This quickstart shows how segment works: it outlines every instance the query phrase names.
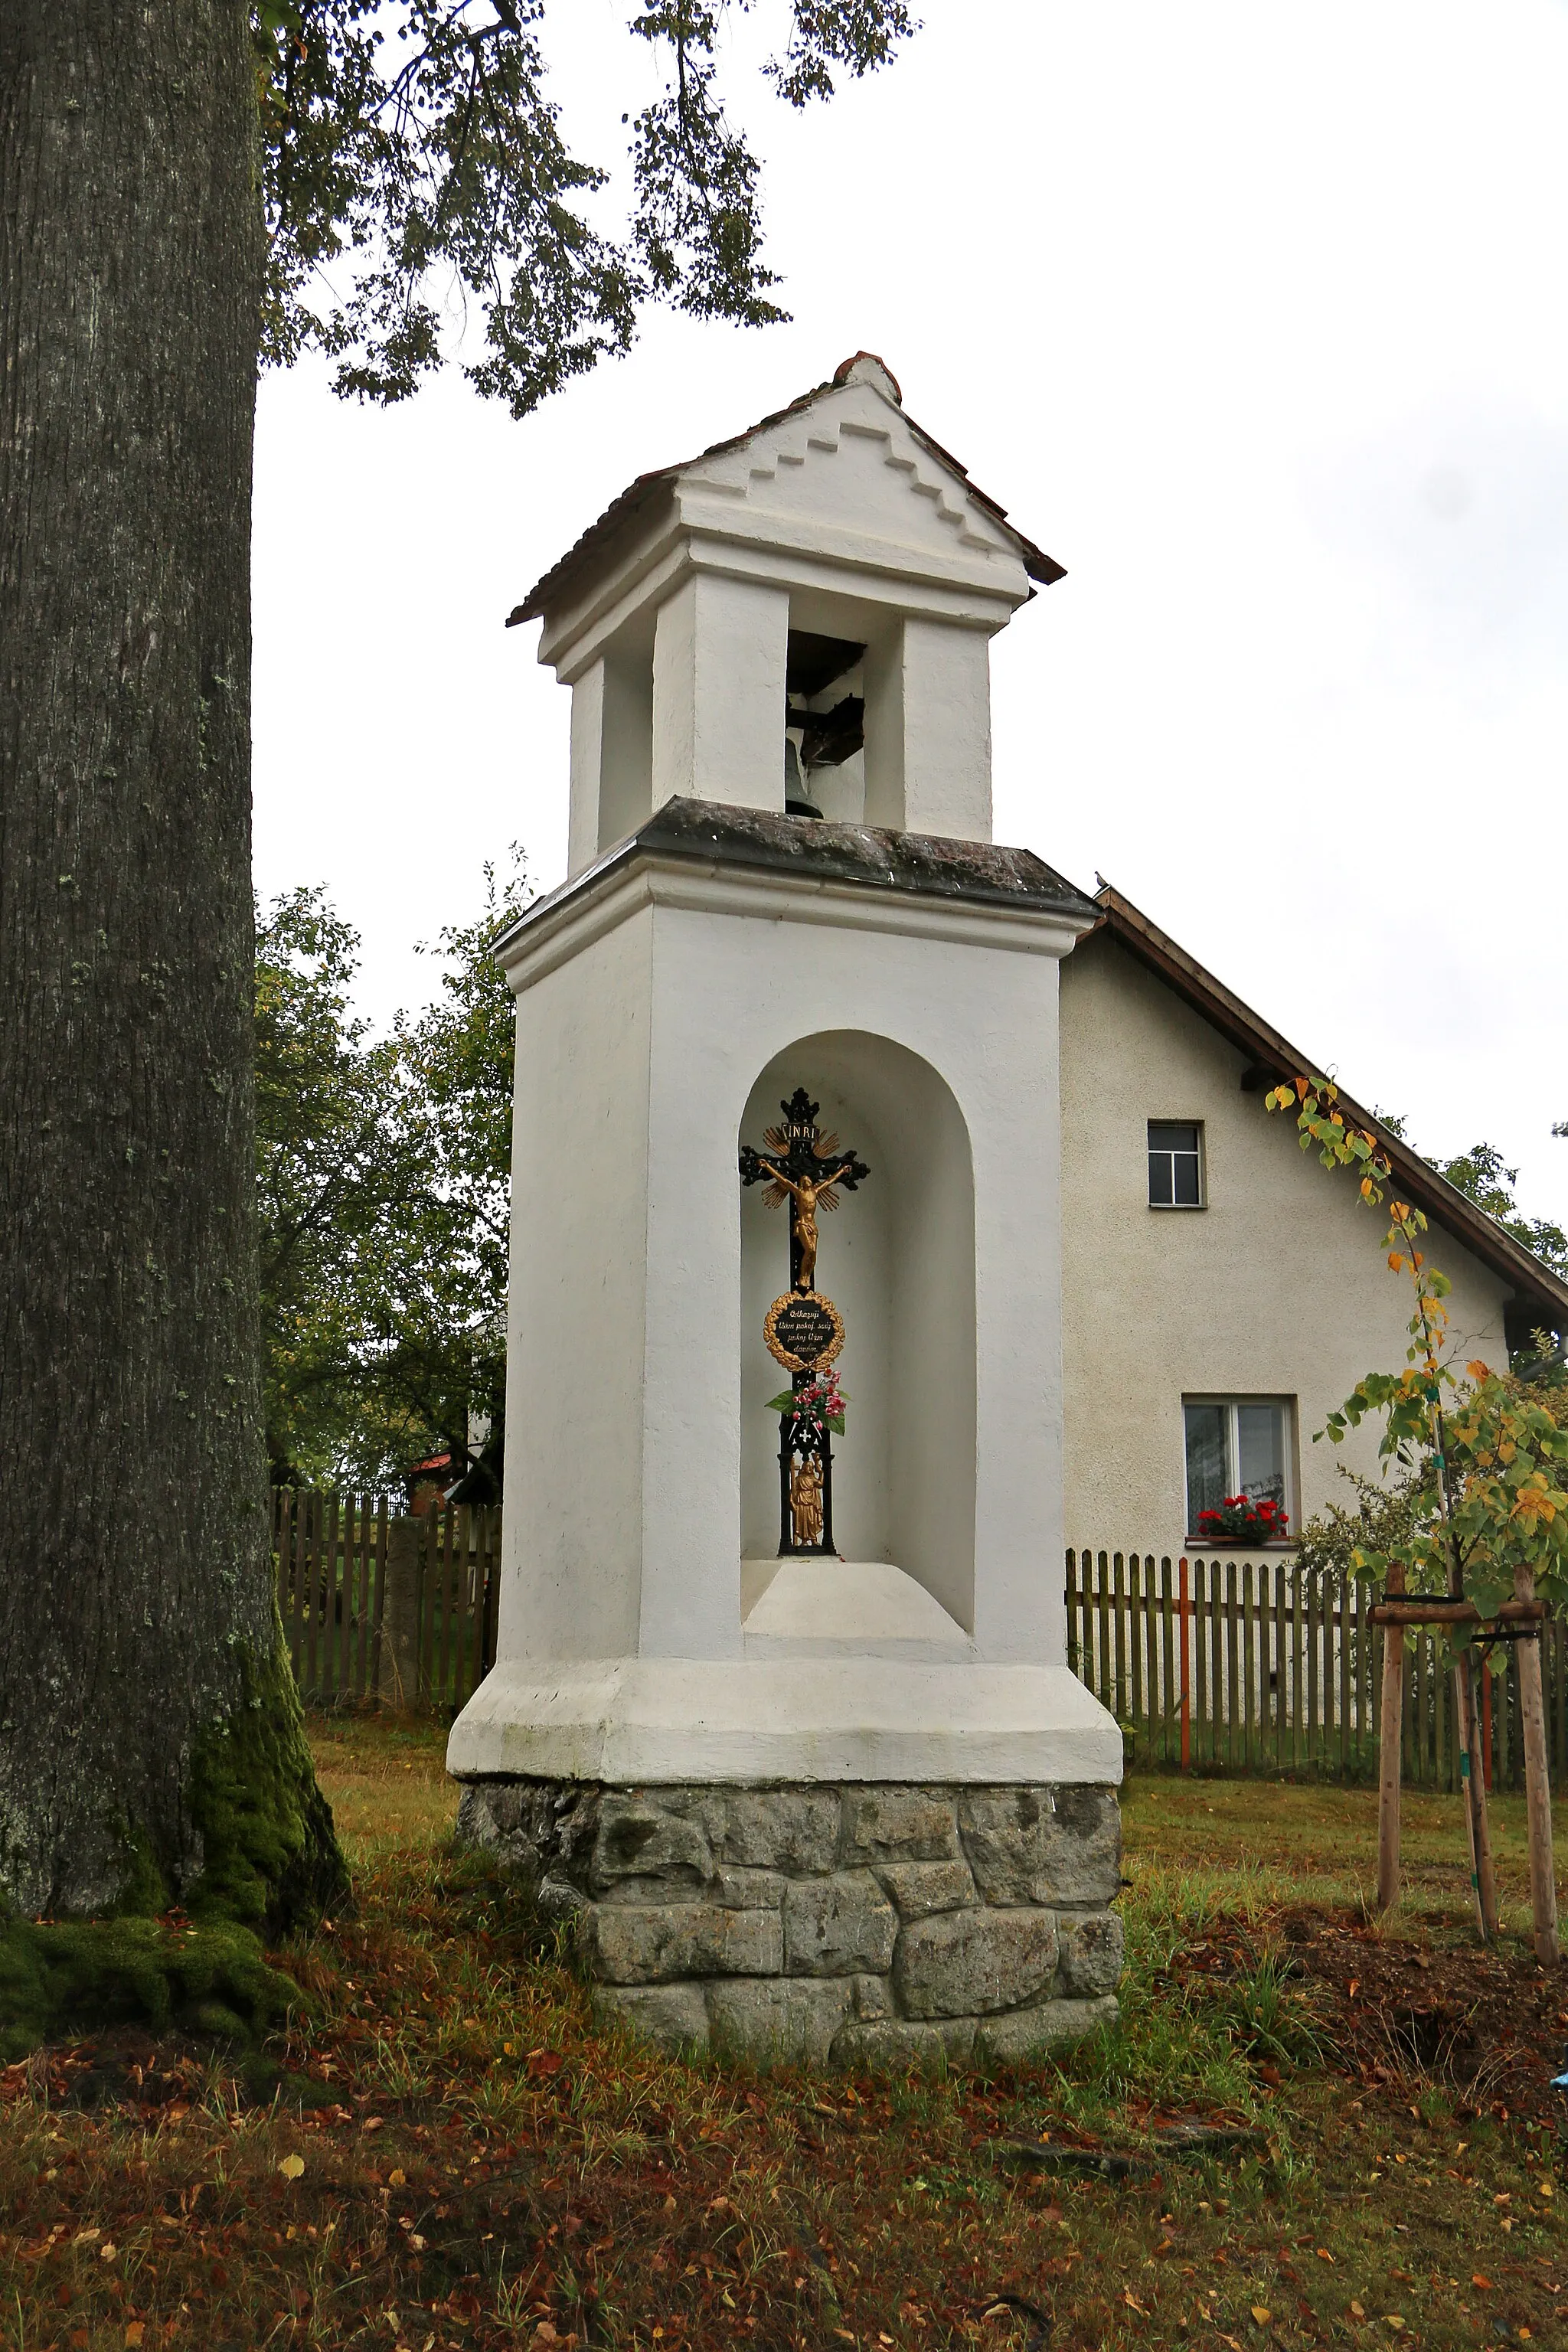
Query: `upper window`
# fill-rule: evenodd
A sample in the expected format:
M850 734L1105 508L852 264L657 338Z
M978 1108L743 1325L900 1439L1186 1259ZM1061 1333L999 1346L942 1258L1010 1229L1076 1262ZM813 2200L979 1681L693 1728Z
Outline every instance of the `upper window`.
M1290 1407L1287 1399L1196 1399L1184 1402L1188 1536L1202 1536L1201 1515L1241 1498L1255 1506L1270 1504L1282 1517L1289 1515L1288 1473L1289 1454Z
M1202 1207L1201 1128L1197 1125L1150 1120L1147 1132L1150 1206L1195 1208Z

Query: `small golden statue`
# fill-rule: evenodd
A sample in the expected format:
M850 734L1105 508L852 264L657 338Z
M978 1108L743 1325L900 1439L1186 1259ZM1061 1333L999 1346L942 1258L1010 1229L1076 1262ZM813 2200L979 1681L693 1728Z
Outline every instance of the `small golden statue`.
M821 1466L814 1455L807 1454L794 1466L790 1480L790 1506L794 1545L801 1549L820 1549L823 1540L824 1520L823 1476Z

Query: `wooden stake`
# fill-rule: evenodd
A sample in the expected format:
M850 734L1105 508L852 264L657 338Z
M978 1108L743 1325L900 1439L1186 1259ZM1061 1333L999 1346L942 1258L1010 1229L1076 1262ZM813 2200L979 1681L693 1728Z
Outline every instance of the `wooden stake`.
M1534 1950L1540 1963L1554 1967L1561 1958L1554 1880L1550 1786L1539 1636L1517 1643L1521 1723L1524 1748ZM1524 1602L1533 1599L1533 1577L1527 1569L1515 1570L1515 1598Z
M1405 1629L1397 1621L1384 1627L1379 1756L1378 1874L1378 1910L1390 1911L1398 1902L1401 1830L1401 1762ZM1387 1591L1390 1598L1404 1591L1404 1567L1394 1563L1389 1570Z
M1495 1880L1489 1840L1489 1827L1483 1775L1479 1767L1479 1709L1474 1678L1475 1651L1468 1647L1456 1658L1454 1668L1458 1734L1460 1747L1461 1793L1464 1797L1472 1864L1472 1881L1482 1942L1489 1944L1495 1940L1498 1924Z

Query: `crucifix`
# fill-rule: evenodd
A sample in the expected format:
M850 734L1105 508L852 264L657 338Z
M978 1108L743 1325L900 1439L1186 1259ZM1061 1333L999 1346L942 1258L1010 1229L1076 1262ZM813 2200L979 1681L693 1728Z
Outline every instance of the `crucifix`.
M764 1130L765 1152L742 1144L740 1155L742 1186L767 1183L766 1205L777 1208L788 1198L794 1202L791 1219L791 1288L807 1293L814 1291L817 1245L816 1212L837 1209L839 1186L853 1192L871 1172L851 1149L841 1149L835 1135L824 1135L816 1122L820 1105L811 1100L804 1088L797 1088L788 1101L782 1103L783 1123Z
M837 1208L840 1188L854 1192L871 1171L854 1151L821 1131L816 1122L819 1107L799 1087L782 1106L783 1123L764 1130L764 1151L742 1144L739 1167L742 1187L765 1183L767 1206L790 1205L790 1289L773 1304L764 1321L764 1338L771 1353L791 1373L791 1391L773 1402L780 1412L781 1555L836 1553L832 1529L831 1428L843 1421L824 1401L824 1376L844 1344L844 1324L837 1307L815 1288L818 1244L817 1213Z

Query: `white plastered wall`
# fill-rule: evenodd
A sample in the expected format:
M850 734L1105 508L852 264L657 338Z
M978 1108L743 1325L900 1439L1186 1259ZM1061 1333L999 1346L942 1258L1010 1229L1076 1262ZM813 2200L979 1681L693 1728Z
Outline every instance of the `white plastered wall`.
M737 1142L758 1076L804 1035L838 1030L852 1005L859 1031L929 1065L957 1111L936 1151L950 1171L962 1129L973 1160L973 1309L941 1203L952 1181L891 1182L902 1261L888 1274L889 1346L931 1357L940 1334L974 1349L947 1400L962 1430L973 1378L973 1505L932 1493L912 1428L888 1453L900 1492L883 1520L900 1561L971 1627L983 1658L1059 1664L1064 1657L1057 1202L1056 954L656 904L607 929L520 996L514 1279L508 1408L509 1498L500 1649L506 1655L584 1656L595 1642L651 1656L721 1659L741 1654L742 1295ZM900 1104L896 1056L855 1047L840 1063L892 1150L914 1148L929 1103Z
M789 601L787 590L769 583L698 570L658 606L652 663L652 802L656 808L674 794L782 812L784 807L784 737Z
M550 1657L611 1655L637 1646L642 1511L640 1444L645 1301L645 1188L648 1136L651 918L645 913L595 943L595 985L582 988L569 967L549 972L520 1000L517 1028L507 1404L509 1443L504 1540L510 1567L503 1578L499 1632L502 1649Z
M1061 972L1063 1255L1068 1540L1076 1546L1174 1553L1185 1548L1183 1395L1285 1396L1295 1400L1294 1522L1352 1495L1336 1465L1376 1475L1377 1430L1369 1423L1336 1448L1312 1435L1366 1371L1401 1368L1408 1343L1409 1288L1388 1269L1380 1245L1386 1224L1359 1202L1354 1181L1300 1150L1294 1123L1239 1084L1247 1059L1103 932L1081 941ZM1451 1327L1459 1358L1504 1361L1503 1285L1455 1240L1433 1228L1430 1256L1452 1279ZM1197 1121L1204 1127L1206 1207L1194 1211L1149 1208L1146 1152L1149 1119Z
M910 616L868 648L865 818L868 824L929 835L989 842L992 837L991 724L988 635L978 629Z

